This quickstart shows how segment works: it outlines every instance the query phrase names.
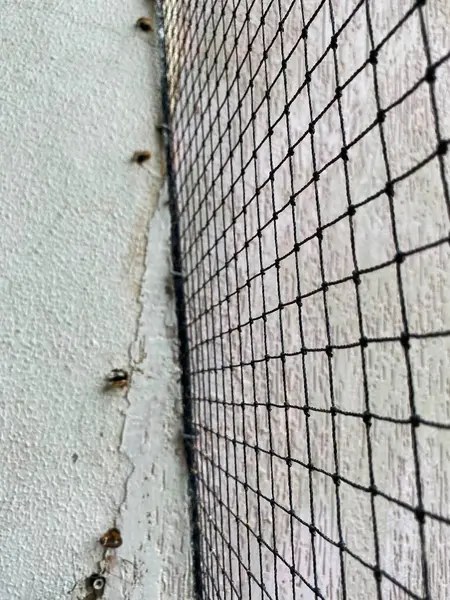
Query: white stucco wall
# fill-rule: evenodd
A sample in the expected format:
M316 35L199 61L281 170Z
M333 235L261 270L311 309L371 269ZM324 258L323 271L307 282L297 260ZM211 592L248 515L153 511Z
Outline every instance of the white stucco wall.
M96 539L116 521L125 539L108 579L107 600L190 600L189 541L185 471L180 444L180 412L172 301L165 292L168 263L168 212L162 199L161 142L154 129L160 117L156 37L135 31L136 18L152 13L145 0L69 3L1 0L0 40L3 60L0 65L0 234L0 340L2 357L0 403L0 600L85 600L84 578L97 569L102 554ZM411 331L450 329L447 246L411 257L403 267ZM448 226L438 169L432 162L404 184L396 196L399 233L404 250L444 236ZM415 522L410 515L377 500L383 567L413 589L420 589L420 554ZM412 345L417 403L423 418L449 421L449 337ZM394 177L434 148L435 139L426 88L392 114L389 132ZM410 503L415 497L409 428L373 425L376 484ZM382 102L387 104L423 72L424 58L416 19L392 40L379 67ZM399 349L389 346L367 352L373 411L398 417L409 415ZM448 517L450 439L447 433L421 427L420 438L425 507ZM400 331L395 273L390 268L363 281L363 310L367 335L391 335ZM360 269L378 263L393 254L387 211L375 204L362 208L355 218L356 246ZM353 551L373 562L373 544L367 497L342 486L342 509L344 539ZM367 484L367 454L361 422L339 417L337 431L342 475ZM356 148L349 163L354 197L365 197L385 181L380 150L373 136ZM432 600L446 600L450 594L449 554L446 525L427 523ZM346 410L361 410L361 383L353 350L334 357L336 402ZM343 99L349 138L363 130L374 111L370 75L359 77ZM358 336L352 289L329 295L334 343L344 343ZM324 243L327 279L337 279L353 269L347 229L329 228ZM319 587L329 600L340 598L339 552L319 539L317 545ZM341 78L349 76L367 53L368 39L362 21L355 21L340 43ZM317 473L313 477L317 526L330 537L336 537L336 510L331 482ZM435 60L448 50L449 3L444 0L427 3L426 16ZM286 470L276 461L273 479L268 459L247 454L247 469L252 485L258 468L262 489L269 494L274 481L278 501L287 504ZM234 433L225 424L231 413L223 410L214 426L222 433L252 442L257 423L260 447L270 443L265 411L256 422L252 410L237 420ZM313 463L332 471L333 462L329 420L316 413L311 421ZM292 600L290 574L263 549L263 577L270 595ZM331 220L345 208L343 179L331 174L321 180L323 220ZM326 366L320 354L308 356L310 404L328 407ZM349 600L375 599L374 579L350 559L346 564ZM324 344L322 301L317 295L303 306L307 344ZM315 135L322 163L340 149L339 126L335 116L323 120ZM410 7L410 2L376 2L375 25L379 38ZM315 288L319 280L317 248L311 243L301 251L302 292ZM437 91L443 137L450 137L448 61L439 72ZM295 529L295 565L311 581L312 560L307 529ZM132 374L129 392L103 393L103 376L113 367L128 368ZM311 63L329 42L329 16L325 9L310 31ZM294 469L295 510L307 521L309 517L308 479L303 469ZM249 544L252 571L259 577L259 547L233 522L228 534L246 557ZM332 65L325 61L314 82L316 112L333 92ZM289 414L293 456L306 461L304 418ZM298 209L299 237L305 237L317 227L308 192ZM276 528L281 554L290 562L289 518L278 514ZM291 111L291 129L298 135L310 119L304 95ZM312 165L307 151L294 155L296 187L309 177ZM288 372L290 398L301 398L304 377L298 364ZM283 298L295 295L294 265L287 260L282 267ZM302 24L297 5L284 35L288 50L298 38ZM304 59L300 49L288 74L292 91L304 78ZM285 418L273 413L273 439L280 453L284 452ZM298 349L296 315L285 312L286 345ZM261 372L254 390L251 377L243 377L244 393L264 399L266 382ZM238 566L227 556L207 556L210 565L224 564L239 585ZM189 135L209 125L200 103L194 110ZM152 160L141 168L128 160L138 147L151 150ZM285 253L291 244L290 218L276 223ZM224 461L224 444L202 438L203 450ZM265 280L268 307L278 304L274 271ZM258 587L242 573L242 599L258 597ZM272 514L269 505L262 507L262 530L270 544ZM262 313L261 290L255 284L250 299L253 316ZM264 235L265 263L274 260L273 230ZM356 2L333 2L339 24ZM278 322L269 323L271 351L279 351ZM384 599L403 600L404 595L384 580ZM230 507L245 517L238 490L231 488ZM279 158L285 151L285 133L275 134L272 145ZM247 521L257 529L257 502L250 496ZM272 198L265 191L260 198L261 212L270 219ZM269 78L279 69L279 47L268 62ZM273 91L274 112L283 108L283 88ZM248 358L249 347L233 342L232 355ZM280 371L273 367L270 381L281 398ZM258 158L259 173L268 173L268 157L264 150ZM236 598L228 587L216 577L223 600ZM258 249L250 248L251 273L259 269ZM239 445L233 448L240 475L243 471L243 454ZM242 321L249 317L248 296L241 296ZM249 210L246 223L251 233L257 226L255 213ZM286 171L275 181L280 191L289 186ZM250 20L253 32L259 24L258 2ZM312 600L313 594L300 586L297 599ZM230 53L234 38L230 35L219 59ZM257 117L258 136L263 137L267 123ZM306 18L317 5L317 0L306 1ZM276 33L276 10L266 27ZM226 95L226 83L221 81L217 102ZM177 161L184 159L182 141L178 139ZM194 25L205 17L199 2ZM244 153L252 150L251 136L244 139ZM240 131L236 119L231 134L235 142ZM255 181L245 181L248 195L254 192ZM239 275L245 280L246 264L238 263ZM255 91L264 94L263 72ZM244 242L242 229L230 246ZM262 49L255 44L255 63L259 63ZM231 320L236 324L236 305L231 305ZM208 579L207 600L215 597ZM253 331L261 353L260 330ZM244 103L243 113L248 120L251 108ZM178 33L191 23L176 23Z
M164 289L169 270L168 209L160 199L162 183L162 147L154 128L160 118L158 53L156 35L136 31L136 18L152 14L151 5L143 0L65 3L55 0L40 2L1 0L0 38L2 59L0 66L0 232L0 342L2 359L0 401L0 600L85 599L84 579L97 569L102 553L96 540L116 522L125 540L111 571L123 579L108 575L106 599L156 599L189 598L189 530L186 501L185 468L179 446L180 417L173 306ZM114 367L129 369L131 376L129 391L103 392L103 377ZM142 167L129 162L134 150L149 148L153 158Z

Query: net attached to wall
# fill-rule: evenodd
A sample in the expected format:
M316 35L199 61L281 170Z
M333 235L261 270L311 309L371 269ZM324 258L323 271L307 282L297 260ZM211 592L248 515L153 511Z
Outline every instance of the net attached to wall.
M307 0L164 0L163 9L167 87L164 91L166 115L170 122L169 172L186 425L191 490L196 591L203 600L398 599L442 599L450 597L449 542L450 368L449 201L450 79L449 43L450 9L447 2Z

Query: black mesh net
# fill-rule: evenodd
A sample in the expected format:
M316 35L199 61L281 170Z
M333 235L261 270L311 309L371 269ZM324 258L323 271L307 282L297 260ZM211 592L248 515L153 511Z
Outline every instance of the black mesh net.
M450 357L450 333L448 144L450 137L449 2L311 0L163 0L167 87L163 90L167 121L175 277L180 328L186 435L191 484L196 592L202 599L442 599L450 597L449 551Z

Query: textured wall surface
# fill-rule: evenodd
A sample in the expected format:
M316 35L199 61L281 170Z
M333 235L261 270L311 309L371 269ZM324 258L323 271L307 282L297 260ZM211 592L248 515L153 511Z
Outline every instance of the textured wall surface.
M107 600L189 598L189 534L185 490L185 468L179 446L180 416L174 328L173 302L167 295L169 216L161 195L161 142L154 129L160 114L158 53L155 34L139 33L133 25L138 17L151 14L151 5L140 0L101 2L97 0L69 3L53 0L41 2L1 0L0 43L2 58L0 66L0 231L0 343L2 359L0 401L0 600L78 600L87 597L83 579L98 569L102 553L96 540L115 521L125 538L115 561L107 566ZM129 391L103 392L104 375L116 367L128 369L132 375ZM153 159L141 167L129 162L134 150L149 147Z
M404 352L397 338L405 328L400 308L399 280L393 260L396 252L387 195L382 193L388 177L378 126L348 149L349 190L345 184L343 161L339 159L343 141L337 103L325 111L336 90L334 54L330 50L315 68L307 92L305 74L330 47L332 5L336 31L359 5L337 43L337 72L342 85L368 58L371 47L365 5L370 6L375 46L391 31L414 2L317 0L248 3L237 1L193 4L167 13L174 21L172 55L173 92L178 98L175 133L184 238L196 421L200 429L199 480L204 580L207 598L314 599L313 591L291 575L290 564L327 599L404 600L409 597L401 585L423 598L422 556L417 519L399 503L417 506L418 494L413 454L410 397ZM448 236L449 225L439 161L434 159L406 177L407 172L436 151L437 138L428 85L423 82L413 94L387 111L384 125L391 175L395 180L395 219L400 250L408 252ZM407 257L400 269L410 333L419 335L450 330L449 245L445 242ZM409 353L417 413L424 419L450 423L449 336L433 339L413 339ZM387 108L424 75L427 66L418 11L387 40L378 56L377 71L381 108ZM450 432L421 425L417 430L424 508L448 519ZM376 117L374 77L369 64L346 86L341 98L347 144L358 138ZM450 598L448 525L427 518L424 526L431 598L439 600ZM450 47L450 3L446 0L425 3L423 14L433 62L446 55ZM450 138L449 61L437 69L435 90L442 138ZM337 545L339 521L346 547L369 565L376 564L373 523L374 513L378 524L379 567L400 582L400 587L383 576L379 595L371 571L345 552L343 567ZM376 486L399 502L377 496L370 507L368 444L362 414L367 394L372 412L388 420L372 420L370 439ZM363 387L360 340L362 330L369 339L385 338L364 350L367 390ZM362 325L358 322L355 287L351 276L356 267L363 272L360 285ZM340 475L366 489L341 482L339 507L331 474L339 469ZM279 508L279 504L319 530L313 551L310 530ZM346 210L348 195L357 208L353 218L354 255ZM288 140L283 107L303 83L303 90L290 105ZM326 291L330 330L325 327L323 280L331 283ZM338 157L321 175L316 187L311 184L312 173ZM324 110L311 140L307 124ZM287 61L286 82L278 75L283 51ZM330 416L331 395L338 410L357 414ZM309 19L307 46L297 40ZM297 267L303 299L299 324ZM305 397L311 407L308 432L304 411ZM290 194L303 188L293 206L289 207ZM324 349L330 342L335 348L330 362ZM279 165L293 142L297 142L290 158ZM450 166L447 152L442 161L448 179ZM177 45L180 29L186 37L185 45ZM324 228L321 245L316 232L320 223ZM268 123L277 123L268 139ZM293 252L295 240L302 242L298 252ZM298 349L309 348L303 361ZM321 223L315 204L319 196ZM378 192L373 202L362 202ZM284 29L277 27L283 14Z

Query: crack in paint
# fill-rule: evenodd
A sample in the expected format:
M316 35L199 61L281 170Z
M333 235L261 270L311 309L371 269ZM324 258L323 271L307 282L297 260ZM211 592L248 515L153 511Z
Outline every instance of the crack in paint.
M130 397L131 385L134 373L137 372L142 373L142 370L136 367L144 361L147 355L145 349L145 338L141 337L140 333L142 325L142 317L144 309L144 303L142 297L144 280L146 276L148 265L148 249L151 224L159 206L164 184L164 179L159 186L157 191L156 200L150 210L146 226L144 232L143 256L141 273L139 278L138 287L138 292L136 300L138 307L135 323L134 337L128 347L128 358L129 382L124 396L127 404L127 408L124 415L121 433L119 443L119 451L121 455L125 457L129 464L130 470L125 480L123 496L118 506L117 513L121 515L127 502L130 481L135 471L136 467L132 458L125 448L125 434L127 423L127 412L131 405ZM138 357L136 360L133 355L136 348L138 349Z

